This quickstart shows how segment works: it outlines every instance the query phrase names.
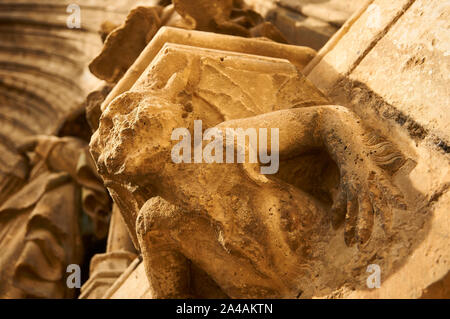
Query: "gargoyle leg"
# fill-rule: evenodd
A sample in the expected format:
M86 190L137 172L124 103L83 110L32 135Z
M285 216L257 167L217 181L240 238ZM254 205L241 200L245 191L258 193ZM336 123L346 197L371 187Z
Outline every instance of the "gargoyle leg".
M145 203L141 209L138 216L136 226L137 235L142 254L147 276L153 293L153 297L157 299L180 298L190 298L189 285L190 280L189 261L180 251L176 242L170 233L170 229L174 227L181 212L175 206L171 205L159 197L154 197Z
M229 251L220 243L218 231L208 218L197 213L188 212L176 207L159 197L153 197L143 205L137 219L137 232L147 276L153 291L154 298L185 298L194 297L190 287L190 262L194 263L211 277L229 297L237 296L249 298L273 298L286 288L272 276L262 273L251 261L241 256L236 255Z

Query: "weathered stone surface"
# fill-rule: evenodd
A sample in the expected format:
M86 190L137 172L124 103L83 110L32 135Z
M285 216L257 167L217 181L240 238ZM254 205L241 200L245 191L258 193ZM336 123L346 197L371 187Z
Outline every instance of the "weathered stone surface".
M90 268L90 279L85 283L81 289L80 299L98 299L103 297L108 290L123 273L133 261L137 257L136 254L125 251L116 251L103 254L97 254L92 258Z
M81 288L81 292L80 299L96 299L103 298L106 293L115 283L138 256L135 248L132 242L127 228L124 222L117 205L113 205L113 207L107 242L106 253L96 255L91 259L90 268L89 279Z
M112 89L113 89L114 85L104 82L99 85L99 87L94 90L88 95L84 104L86 111L86 118L90 127L93 133L98 127L99 121L101 114L101 105Z
M405 255L396 255L396 246L413 239L425 218L419 218L405 229L396 224L396 215L406 214L401 192L393 184L392 174L399 172L406 160L390 143L365 129L353 114L338 106L305 106L327 104L327 100L305 80L292 64L284 60L167 44L129 91L118 96L104 109L99 128L91 142L91 150L111 195L119 206L130 231L136 230L134 241L141 250L153 298L198 296L189 283L191 276L190 262L198 266L217 285L216 294L221 291L230 297L308 297L324 295L345 284L360 286L364 284L365 268L374 255L400 262ZM172 129L179 127L192 128L193 119L202 119L205 127L278 127L280 131L280 150L281 164L278 179L267 178L251 166L235 164L174 164L170 157ZM340 171L341 181L315 176L317 159L311 149L321 149L325 144L329 153L319 155L323 158L332 157L338 165L325 173L329 177ZM314 194L313 190L304 187L318 181L326 196ZM285 174L299 169L311 175L300 175ZM406 178L408 172L399 174ZM324 173L323 166L318 171Z
M393 105L403 114L407 114L445 143L449 146L450 140L450 131L447 126L450 121L450 114L448 110L450 76L449 78L450 52L450 32L445 32L450 15L450 4L438 1L432 2L416 1L399 19L385 35L355 68L350 78L363 82L384 98L386 102ZM389 79L389 87L382 79ZM423 28L415 28L416 25L423 25ZM382 59L384 63L376 63ZM376 64L376 70L372 70Z
M153 62L146 66L139 60L134 63L139 65L141 73L131 72L136 66L131 67L127 74L110 94L104 102L115 99L115 93L117 86L121 85L122 81L129 87L134 86L140 91L148 90L148 86L164 87L165 83L173 76L173 72L178 68L181 60L183 67L183 73L176 72L182 82L193 81L191 85L196 85L198 92L193 95L188 92L187 99L193 98L202 107L211 104L221 103L213 108L221 111L212 117L213 124L219 124L221 119L230 119L254 115L262 109L266 112L289 107L293 105L302 106L317 104L327 104L327 99L304 80L294 66L282 60L230 52L212 50L181 45L167 44L160 49L158 57L149 60ZM223 94L230 95L228 85L234 86L227 73L221 77L221 70L216 73L217 80L209 79L208 64L212 67L228 68L236 78L240 92L243 85L248 86L251 91L255 89L250 88L257 83L265 85L272 82L272 87L267 87L260 96L255 96L256 100L243 99L238 96L235 101L221 100L214 102L216 94L214 93L215 87L226 86L218 90L224 90ZM204 80L197 83L196 78L191 79L186 76L193 72L199 72ZM183 95L174 87L170 94L183 102ZM191 65L200 68L195 71L190 69ZM206 56L210 56L211 63L206 63ZM129 225L130 229L134 229L134 225ZM277 87L283 89L278 92ZM242 109L243 102L246 107ZM138 82L133 82L140 78Z
M106 293L102 298L109 299L151 299L152 295L148 281L146 277L144 264L139 262L138 260L135 260L123 274L115 283Z
M262 17L257 13L245 7L241 3L230 0L193 0L189 1L177 0L164 8L160 6L144 7L137 7L130 12L125 22L119 27L113 30L106 38L102 51L89 65L90 71L99 78L111 83L116 83L133 63L147 44L153 37L161 26L166 25L187 29L191 29L248 37L261 37L271 39L283 43L287 43L282 33L269 22L264 22ZM102 30L110 24L102 24Z
M161 25L160 15L162 11L162 7L137 7L130 12L125 22L119 27L115 29L106 37L105 44L101 53L90 63L89 68L91 72L99 78L108 82L113 83L117 82L123 75L126 71L133 63L147 44L157 32Z
M229 19L233 8L233 0L208 0L192 1L174 0L173 3L176 10L181 16L188 20L193 20L194 25L193 29L205 30L212 27L213 24L219 24Z
M90 260L90 244L108 234L106 250L91 259L90 277L81 290L81 298L156 298L179 297L212 298L246 297L331 298L450 298L449 196L450 174L448 115L448 3L435 0L386 1L312 0L182 1L80 0L82 29L69 29L66 24L68 0L7 0L0 3L0 281L0 297L14 298L41 297L47 298L74 297L75 290L66 287L66 265ZM171 151L175 143L171 134L175 128L184 127L195 136L194 120L203 120L202 133L211 128L279 129L279 169L275 175L263 175L261 163L174 163ZM90 146L99 170L116 203L111 211L109 198L86 149L86 143L96 129ZM371 289L368 285L368 265L381 267L381 288ZM104 48L91 66L94 73L112 83L100 82L88 72L87 63ZM214 152L239 149L228 140L214 148ZM191 149L193 154L212 144L205 140ZM282 44L287 41L307 45L322 51ZM243 146L246 151L254 149L251 143ZM125 21L126 13L137 7Z
M403 13L406 8L413 2L409 0L403 0L394 2L385 0L378 0L366 7L361 16L349 26L349 28L345 28L346 32L342 34L335 34L339 41L336 41L335 46L331 48L323 48L327 55L318 57L317 61L323 62L316 66L316 61L312 61L312 66L315 66L315 71L308 76L316 83L315 78L321 82L320 87L326 89L326 81L331 89L337 79L338 74L345 74L354 68L359 63L360 57L365 55L367 50L383 36L385 31L392 25L393 21ZM318 75L322 67L326 68L325 64L331 65L336 72L329 72L329 70L323 69L322 75ZM356 30L350 33L348 29ZM309 69L304 73L309 74ZM365 30L365 32L359 32L359 30ZM347 50L350 46L353 50ZM340 54L337 52L343 52L344 54ZM331 42L335 42L332 38Z
M204 48L213 49L257 55L287 59L293 63L300 71L314 58L316 51L307 47L293 46L255 39L249 39L231 36L209 33L198 31L183 30L169 27L162 27L151 41L146 47L139 57L113 89L102 104L101 109L104 110L107 105L118 95L130 89L165 44L170 43L180 44Z
M448 14L448 3L437 1L401 1L393 2L376 0L366 8L358 18L350 23L331 46L325 47L305 70L309 79L330 96L333 101L347 106L363 118L365 122L397 140L402 149L415 163L411 168L409 187L423 198L416 211L415 218L420 214L428 214L428 221L419 233L423 240L415 249L404 264L396 266L397 270L392 276L383 277L381 288L372 291L363 289L341 292L340 297L375 298L418 298L446 282L444 279L450 268L448 194L450 182L448 148L449 143L448 116L448 73L446 69L448 57L448 32L445 28ZM436 296L448 298L442 285ZM399 224L408 222L399 217ZM364 27L366 32L360 32Z
M26 189L46 186L45 178L36 181L28 178L29 170L27 157L18 148L30 135L41 134L65 134L69 127L65 124L71 117L79 115L84 97L100 83L87 70L86 65L99 50L101 42L98 32L108 33L123 20L127 12L134 6L155 6L158 1L134 1L124 0L116 1L112 4L103 0L82 0L75 3L81 7L81 29L69 29L65 22L70 14L66 10L71 1L47 0L38 2L23 0L9 0L1 2L0 9L2 49L0 53L0 101L2 108L0 119L2 123L0 131L0 149L2 154L0 162L0 204L10 203ZM81 193L73 197L67 187L63 187L59 192L48 189L51 199L61 192L69 206L63 219L68 223L61 227L72 233L75 239L73 243L68 243L67 258L58 256L61 268L67 262L81 262L76 255L79 250L80 235L76 224L72 223L72 216L75 220L80 212L76 203L81 199L86 212L92 219L95 235L103 236L106 231L109 214L108 200L98 196L97 191L87 190L94 185L89 183L88 188L78 187L75 182L73 190ZM12 280L14 265L12 261L23 249L33 252L32 245L36 246L34 242L26 243L31 235L25 233L25 229L34 227L24 219L28 212L21 215L5 214L2 218L2 233L8 241L2 242L9 247L3 249L2 265L6 265L0 279L5 288L1 292L9 296L25 296L21 288L13 288ZM47 297L66 296L63 277L57 280L44 285L36 291L33 283L25 294ZM105 87L88 98L88 114L92 127L96 128L99 115L98 101L102 101L109 88ZM233 18L240 19L242 23L247 23L245 19L257 18L251 26L261 22L259 15L242 9L241 12L234 12ZM45 218L50 224L55 222L53 215L57 212L59 200L54 199L54 205L40 204L39 209L45 206L46 214ZM55 236L50 229L41 230L37 224L38 231L46 232L49 241ZM88 131L82 132L74 124L73 128L84 138L90 135ZM27 264L40 264L27 253ZM57 244L45 253L51 255L59 249ZM60 269L53 269L55 277L61 275ZM255 31L255 36L261 36L265 33ZM21 211L20 203L17 207L9 208ZM50 268L42 266L44 272Z

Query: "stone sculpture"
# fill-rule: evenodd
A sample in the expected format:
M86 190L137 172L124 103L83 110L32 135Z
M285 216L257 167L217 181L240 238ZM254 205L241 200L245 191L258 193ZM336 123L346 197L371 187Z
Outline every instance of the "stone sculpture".
M406 209L401 192L392 184L391 175L403 165L405 160L392 144L365 127L354 114L342 107L333 105L290 63L285 60L170 44L166 44L130 90L116 97L103 111L98 129L91 138L91 150L106 186L123 215L136 246L141 250L154 298L192 297L199 296L190 285L191 268L195 267L206 273L220 292L229 297L294 297L313 294L312 279L324 271L323 258L336 229L344 222L345 241L348 246L356 245L362 250L381 240L388 232L394 209ZM279 128L280 171L274 176L259 174L259 164L172 163L171 150L176 141L170 140L174 128L185 127L193 133L193 120L202 120L205 128Z
M117 1L79 0L81 29L71 28L67 23L69 0L10 0L0 5L2 55L0 70L0 298L61 297L98 298L217 298L242 297L325 298L429 298L450 296L448 191L450 187L447 73L443 63L448 57L447 38L448 5L439 0L360 0L299 1L281 0L125 0ZM261 174L272 162L252 162L250 154L243 163L208 163L207 156L196 163L196 156L214 152L213 158L242 151L235 143L219 134L198 143L210 132L227 132L226 128L239 128L257 132L256 141L268 141L270 158L277 158L276 174ZM66 286L66 265L81 263L83 280L90 260L89 278L79 292ZM182 147L193 155L191 163L174 161L174 150L186 136L173 134L178 127L194 139ZM94 250L85 238L108 236L106 249ZM380 288L368 284L372 269L380 270ZM86 147L94 131L91 147L105 186ZM81 121L67 121L71 113L80 115ZM279 139L262 133L278 129ZM251 133L244 152L253 150ZM105 184L114 199L111 219L111 207Z
M215 0L211 1L199 0L192 1L178 0L165 7L159 6L148 7L140 6L131 10L125 22L111 31L105 38L105 44L101 52L89 65L91 72L99 78L111 83L116 83L133 63L147 44L153 38L160 27L169 26L191 30L197 30L250 37L261 37L284 43L288 43L278 29L269 22L265 22L263 18L256 12L248 8L240 1L226 0ZM102 34L111 29L114 23L107 21L102 26Z
M82 116L82 104L87 95L100 81L90 74L87 65L101 50L102 42L97 32L103 20L123 20L137 1L129 0L113 3L80 0L76 3L81 9L81 28L70 29L67 24L68 13L66 8L74 2L66 0L59 1L45 0L23 2L14 0L0 3L0 41L4 47L0 60L0 245L0 298L24 298L29 297L52 298L76 298L77 289L68 289L66 282L66 265L72 263L81 264L90 254L90 244L82 240L106 236L110 211L110 200L98 176L86 147L90 137L90 129L73 131L65 125L73 113ZM39 140L38 146L28 143L32 139ZM83 214L82 209L92 217L92 222ZM27 144L31 147L24 152L22 146ZM53 148L50 154L42 153ZM81 176L89 171L89 176Z
M99 237L104 236L110 209L109 197L97 175L85 142L78 138L38 135L28 139L20 149L28 154L30 167L28 180L26 184L0 206L0 246L2 251L1 266L0 297L7 298L39 297L44 298L65 298L73 296L74 290L68 288L65 281L67 264L80 264L83 251L79 222L80 216L80 197L83 210L93 218L95 230Z

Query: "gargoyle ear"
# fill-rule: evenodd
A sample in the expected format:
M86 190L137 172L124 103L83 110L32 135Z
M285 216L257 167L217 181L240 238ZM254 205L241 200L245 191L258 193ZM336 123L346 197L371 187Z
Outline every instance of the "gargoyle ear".
M163 89L164 95L165 98L170 101L176 102L178 96L179 96L180 92L184 92L187 86L189 80L190 72L190 68L186 67L183 71L174 73L168 80Z

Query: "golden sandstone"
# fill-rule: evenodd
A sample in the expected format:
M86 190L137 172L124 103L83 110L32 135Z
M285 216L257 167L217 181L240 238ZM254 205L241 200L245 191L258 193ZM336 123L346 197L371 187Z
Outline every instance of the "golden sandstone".
M449 142L448 117L448 33L443 27L448 16L448 6L437 0L362 1L350 11L347 0L331 0L323 3L261 0L124 1L92 11L87 1L81 1L81 13L86 12L85 31L56 29L46 44L29 37L26 25L14 36L0 35L27 58L23 62L9 58L9 68L0 67L0 121L6 123L0 130L0 188L0 298L8 298L338 298L450 298ZM70 282L69 268L90 263L79 296ZM12 0L0 5L1 19L5 19L7 9L19 16L22 7ZM28 17L49 32L42 18L29 13ZM309 22L288 24L295 16L304 16ZM51 64L32 56L37 53L50 57ZM94 243L107 243L94 255ZM372 282L371 272L381 271L381 277ZM46 52L47 47L61 49L60 54ZM69 39L59 44L52 36ZM52 87L60 93L47 93Z

